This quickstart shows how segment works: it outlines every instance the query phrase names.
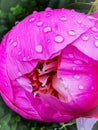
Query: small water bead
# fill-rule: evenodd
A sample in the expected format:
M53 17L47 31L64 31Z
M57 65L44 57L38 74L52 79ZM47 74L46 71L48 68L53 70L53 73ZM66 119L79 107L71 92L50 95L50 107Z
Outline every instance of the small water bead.
M51 27L48 26L44 28L43 31L46 32L50 32L52 30Z
M95 39L98 40L98 36L94 36Z
M41 22L40 20L38 23L37 21L37 26L42 26L43 24L42 20Z
M18 76L22 76L22 74L19 70L18 75Z
M17 46L17 42L13 42L13 46L16 47Z
M59 19L62 21L66 21L68 19L64 16L63 16Z
M61 35L56 35L54 38L55 42L60 43L62 43L64 39Z
M80 24L83 22L80 20L76 21Z
M48 6L45 10L45 11L49 11L53 9L49 7Z
M3 83L6 85L4 86L8 86L7 82Z
M35 18L33 17L29 19L29 22L31 22L35 21Z
M82 63L82 61L78 60L74 60L74 63L77 64L81 65Z
M94 44L97 48L98 47L98 40L94 42Z
M42 49L42 45L37 45L35 48L36 52L40 52L38 53L42 52L43 48Z
M26 61L27 60L26 57L23 57L23 61Z
M88 37L86 36L82 36L82 40L87 41L88 39Z
M69 58L74 58L74 55L71 53L68 54Z
M79 85L79 89L82 89L80 90L84 89L84 86L83 85Z
M74 75L75 80L76 79L80 79L80 76L78 75Z
M10 39L9 42L9 44L12 44L13 43L13 39Z
M74 36L75 35L75 31L71 30L67 33L69 33L69 35Z
M98 30L96 27L92 27L91 29L93 32L97 32Z
M20 51L19 50L18 55L21 55L22 52Z

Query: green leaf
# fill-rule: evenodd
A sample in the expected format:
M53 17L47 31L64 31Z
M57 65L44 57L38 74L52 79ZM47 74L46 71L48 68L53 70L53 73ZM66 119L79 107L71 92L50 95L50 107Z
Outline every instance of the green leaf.
M81 12L88 13L92 5L93 4L89 3L78 2L76 3L72 3L66 6L66 8L72 9L76 9L74 10Z
M5 124L5 125L9 122L11 118L11 114L9 112L8 114L1 118L0 124L3 125L1 124Z
M0 130L11 130L9 125L4 125L2 126L1 126Z

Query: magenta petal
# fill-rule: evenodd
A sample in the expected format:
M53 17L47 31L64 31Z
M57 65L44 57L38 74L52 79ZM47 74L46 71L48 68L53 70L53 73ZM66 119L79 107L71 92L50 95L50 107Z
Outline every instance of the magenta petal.
M72 102L73 109L74 107L77 111L77 108L75 108L75 103L78 108L79 106L79 111L81 112L89 110L96 106L98 103L98 83L97 79L98 71L97 66L98 64L94 61L82 53L76 48L70 45L71 46L66 47L63 51L59 61L58 74L58 78L61 78L63 80L65 87L66 91L68 91L68 93L66 95L67 99L68 97L68 102L74 101L74 105ZM93 101L93 105L92 103Z

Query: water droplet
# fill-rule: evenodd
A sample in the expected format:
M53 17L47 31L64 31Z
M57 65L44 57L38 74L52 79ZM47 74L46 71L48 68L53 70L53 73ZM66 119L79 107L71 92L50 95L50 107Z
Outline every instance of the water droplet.
M9 42L9 44L12 44L13 43L13 39L10 39Z
M36 11L37 10L33 11L33 14L39 13Z
M37 21L37 26L42 26L43 24L42 20L41 22L40 20L38 23Z
M7 82L3 83L6 85L4 86L8 86Z
M18 55L21 55L22 52L20 51L19 50Z
M31 22L35 21L35 18L33 17L29 19L29 22Z
M76 79L80 79L80 76L78 75L74 75L75 80Z
M80 64L81 66L82 62L83 61L78 60L74 60L75 65L76 64Z
M84 86L83 85L79 85L79 89L84 89Z
M37 45L35 49L37 52L42 52L43 48L42 49L42 45Z
M76 21L80 24L83 22L80 20Z
M56 35L54 38L54 40L58 43L62 43L64 39L63 38L61 35Z
M75 34L76 33L72 30L71 29L68 33L70 34L68 35L74 36Z
M72 70L76 70L76 67L74 66L73 65Z
M50 32L51 31L51 27L47 26L48 27L45 27L43 31L46 32Z
M70 53L70 54L67 55L71 58L74 58L74 55Z
M49 43L52 41L49 39L46 41Z
M23 61L26 61L26 57L23 57Z
M13 45L15 48L17 46L17 42L14 42Z
M71 14L71 17L74 17L74 14Z
M97 48L98 47L98 40L94 42L94 44Z
M98 36L94 36L96 40L98 40Z
M88 39L88 37L86 36L82 36L82 40L87 41Z
M88 19L92 20L97 19L93 17L89 15L88 17L87 15Z
M92 27L91 30L95 32L97 32L98 30L96 27Z
M47 7L45 10L46 11L48 11L53 10L49 7Z
M19 70L18 75L18 76L22 76L22 74Z
M64 16L63 16L59 19L62 21L66 21L68 19Z
M15 25L19 24L19 21L17 21L16 20Z

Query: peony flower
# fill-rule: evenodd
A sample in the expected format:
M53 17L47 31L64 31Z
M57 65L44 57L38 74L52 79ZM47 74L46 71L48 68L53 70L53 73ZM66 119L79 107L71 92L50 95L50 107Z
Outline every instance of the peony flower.
M34 12L16 25L5 35L1 43L0 48L0 93L2 97L8 106L23 117L27 119L42 121L47 122L67 122L73 119L81 120L80 117L93 118L94 124L98 117L98 53L98 24L97 13L91 16L80 13L73 10L61 9L57 9L53 10L48 7L45 11L39 12ZM77 128L82 130L82 127ZM88 128L90 130L92 126Z

